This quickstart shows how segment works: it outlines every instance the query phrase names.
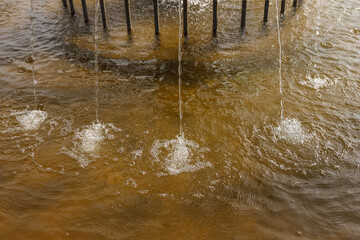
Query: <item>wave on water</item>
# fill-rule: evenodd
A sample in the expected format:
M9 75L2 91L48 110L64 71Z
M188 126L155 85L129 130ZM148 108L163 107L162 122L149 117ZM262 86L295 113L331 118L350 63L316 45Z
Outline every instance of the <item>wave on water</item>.
M159 174L162 175L176 175L183 172L194 172L203 168L212 166L211 163L199 161L199 156L195 157L195 152L200 154L200 158L204 158L203 153L209 149L203 148L199 148L199 145L195 142L187 139L181 135L177 135L176 139L166 140L156 140L153 145L151 150L151 154L156 162L160 162L160 159L165 159L164 167L168 174Z

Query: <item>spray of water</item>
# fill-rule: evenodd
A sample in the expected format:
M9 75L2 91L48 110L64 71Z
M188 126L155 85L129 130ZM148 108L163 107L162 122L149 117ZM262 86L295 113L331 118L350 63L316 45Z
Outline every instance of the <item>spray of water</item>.
M179 61L178 70L178 75L179 99L179 122L180 136L183 136L182 117L183 119L182 106L182 93L181 95L182 89L181 91L182 81L181 77L182 73L182 66L181 62L182 58L182 15L181 4L181 0L179 0L179 34L178 53L178 63Z
M279 48L279 89L281 97L280 103L281 107L281 120L285 119L284 118L283 100L282 81L282 45L281 41L280 22L280 15L279 11L278 0L276 0L276 9L277 15L276 13L277 23L278 38Z
M37 109L37 99L36 88L37 82L35 78L35 71L34 64L35 60L34 53L34 3L33 1L35 0L31 0L31 17L30 15L31 21L31 55L29 61L31 63L32 73L33 87L33 91L35 103L35 109Z
M99 123L98 112L98 104L99 106L98 99L98 93L99 89L98 84L99 81L98 76L98 25L99 7L99 0L96 0L95 3L95 12L94 35L95 53L95 99L96 117L96 122Z

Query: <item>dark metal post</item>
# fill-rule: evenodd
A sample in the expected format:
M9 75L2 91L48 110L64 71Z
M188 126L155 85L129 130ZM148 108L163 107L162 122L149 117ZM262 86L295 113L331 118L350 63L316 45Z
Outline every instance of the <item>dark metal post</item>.
M62 0L63 4L65 8L67 7L67 3L66 0Z
M130 9L129 0L125 0L125 10L126 16L127 28L128 34L130 34L132 30L131 27L131 20Z
M183 18L184 23L183 21L184 31L183 29L184 33L183 32L184 36L187 36L188 34L188 0L183 0L183 16L184 20Z
M282 0L281 5L281 10L280 15L283 19L284 16L285 10L285 0Z
M159 21L158 6L158 2L157 0L153 0L154 10L154 14L155 30L155 35L159 35Z
M242 0L242 8L241 23L241 30L244 30L246 23L246 14L247 0Z
M74 15L75 14L75 10L73 2L73 0L69 0L70 7L71 11L71 14Z
M107 27L106 12L104 2L104 0L100 0L101 13L102 15L103 28L106 28Z
M293 3L293 8L296 9L297 7L297 0L294 0Z
M213 0L213 36L216 37L217 33L218 18L217 17L217 6L218 2L217 0Z
M89 22L89 18L88 16L87 9L86 0L81 0L82 4L83 12L84 16L84 20L87 24Z
M266 24L268 20L269 3L269 0L265 0L264 16L264 18L263 20L264 24Z

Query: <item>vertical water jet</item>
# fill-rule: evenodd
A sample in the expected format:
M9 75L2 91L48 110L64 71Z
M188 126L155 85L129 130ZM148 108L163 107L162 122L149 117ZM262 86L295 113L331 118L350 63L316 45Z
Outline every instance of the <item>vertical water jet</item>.
M33 90L35 105L35 109L37 109L37 99L36 88L37 82L35 78L35 70L34 63L36 59L35 60L34 53L34 0L31 0L31 17L30 15L31 21L31 55L29 61L30 65L31 63L32 72Z
M281 107L281 121L282 121L284 117L283 100L282 81L282 46L281 41L280 22L280 18L279 13L278 0L276 0L276 9L277 29L278 35L279 53L279 57L278 55L279 61L279 89L281 97L280 103Z
M183 116L182 109L182 91L181 89L182 81L181 77L182 73L182 67L181 63L182 59L182 23L181 4L181 0L179 0L179 34L178 53L178 64L179 62L178 69L178 84L179 104L179 126L180 136L183 136L183 131L182 120Z
M95 98L96 116L96 123L99 123L98 112L98 90L99 92L98 83L98 42L98 25L97 27L98 22L99 0L95 0L95 16L94 31L94 35L95 53Z

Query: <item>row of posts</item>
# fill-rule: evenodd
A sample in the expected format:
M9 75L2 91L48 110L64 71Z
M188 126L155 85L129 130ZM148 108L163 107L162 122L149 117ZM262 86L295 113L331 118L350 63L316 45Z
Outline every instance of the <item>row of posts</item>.
M183 31L184 36L188 36L188 0L183 0ZM153 0L154 13L155 35L160 35L159 20L159 11L158 0ZM218 22L218 0L213 0L213 34L214 38L217 34ZM125 4L125 9L127 26L127 30L130 35L132 30L131 22L130 7L129 0L124 0ZM246 18L247 0L242 0L241 26L242 32L245 28L246 24ZM103 27L105 28L107 27L106 12L105 7L104 0L99 0L101 9ZM81 0L84 18L84 22L88 23L89 21L87 10L86 0ZM264 14L263 23L266 24L268 20L269 0L265 0ZM280 15L282 19L284 17L285 9L285 0L281 0L281 6ZM74 15L75 11L73 0L68 0L69 2L71 14ZM293 8L296 9L298 0L293 0ZM67 7L67 0L62 0L64 7Z

